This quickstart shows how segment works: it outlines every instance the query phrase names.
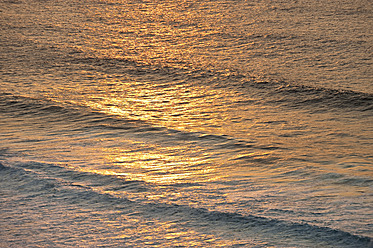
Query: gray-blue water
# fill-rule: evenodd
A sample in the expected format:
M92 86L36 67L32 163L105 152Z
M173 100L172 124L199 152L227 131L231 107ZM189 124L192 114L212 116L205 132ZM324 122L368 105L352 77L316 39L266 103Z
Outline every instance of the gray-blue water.
M373 23L373 7L370 1L283 0L279 1L211 1L39 0L2 0L0 7L0 247L306 247L372 247L373 229L373 77L372 67Z

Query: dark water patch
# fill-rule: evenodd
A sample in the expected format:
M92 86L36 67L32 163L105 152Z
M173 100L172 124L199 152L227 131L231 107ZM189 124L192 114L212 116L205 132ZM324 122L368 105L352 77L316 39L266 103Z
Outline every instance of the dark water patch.
M373 111L373 94L352 91L323 88L300 85L290 85L284 83L283 85L279 85L279 87L275 88L272 94L280 95L283 98L275 98L274 102L283 103L286 105L298 107L303 107L307 108L311 106L319 110L342 109L345 111L359 110L360 111Z
M182 208L184 212L203 218L213 223L220 223L238 225L244 229L254 229L262 231L269 235L283 235L283 237L287 237L292 236L296 239L308 239L308 238L323 242L328 241L333 245L349 245L368 244L370 240L369 238L357 236L346 232L325 227L320 227L304 224L291 223L282 221L249 215L249 217L234 213L227 213L215 211L210 211L202 208L196 209L197 208L191 209L187 207L175 205L176 206L168 206L163 209L171 215L178 213ZM174 211L176 207L179 211ZM159 205L154 208L158 209Z
M51 101L38 99L30 97L18 96L8 93L0 92L0 113L4 113L12 115L16 117L27 115L46 115L55 113L58 114L70 114L72 110L55 104Z
M13 0L2 0L2 3L7 4L23 4L24 2L23 1Z
M291 83L284 81L268 80L266 81L253 79L241 81L242 89L247 89L254 88L262 91L263 103L276 104L292 107L307 109L315 109L315 111L330 111L343 109L345 111L373 111L373 94L348 90L326 88L303 85L299 83Z
M4 170L8 167L5 167L1 162L0 164L0 170Z
M37 174L42 178L53 179L63 179L60 181L63 185L86 188L99 187L103 187L107 190L121 190L119 191L127 190L133 192L140 192L151 191L148 187L146 182L139 180L131 180L123 176L115 175L107 175L87 172L76 170L66 167L51 164L35 162L29 162L25 163L17 163L15 166Z
M79 206L86 208L111 209L116 209L117 213L125 215L132 214L147 219L156 219L172 222L190 229L201 230L220 236L231 235L230 238L241 237L247 238L258 237L274 246L296 246L304 243L306 247L318 246L345 247L368 247L371 243L371 238L357 235L333 228L312 225L307 223L296 223L252 215L245 215L212 210L170 203L133 201L122 196L118 197L111 194L96 190L94 185L107 185L106 189L117 191L128 190L128 192L142 182L128 181L108 175L100 175L88 172L70 171L66 168L49 164L33 163L23 163L15 166L10 166L6 171L0 170L3 180L11 180L6 183L14 186L21 191L23 201L32 201L36 204L35 200L41 197L58 201L70 207ZM143 185L150 191L155 190L151 184Z
M369 187L373 185L373 180L369 178L364 178L361 177L357 178L345 178L337 180L333 183L337 184L349 186L365 187Z

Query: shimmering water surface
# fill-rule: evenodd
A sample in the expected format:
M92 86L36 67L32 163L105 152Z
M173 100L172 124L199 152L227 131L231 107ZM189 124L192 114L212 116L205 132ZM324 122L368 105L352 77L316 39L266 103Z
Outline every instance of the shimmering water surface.
M62 247L66 246L107 247L371 247L373 235L373 86L372 82L373 6L370 1L283 0L227 1L201 1L49 0L2 0L0 4L1 41L0 46L0 210L0 247Z

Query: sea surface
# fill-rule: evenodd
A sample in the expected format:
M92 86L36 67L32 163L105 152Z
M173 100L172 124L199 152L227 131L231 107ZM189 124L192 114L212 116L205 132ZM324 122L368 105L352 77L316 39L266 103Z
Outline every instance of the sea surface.
M373 5L371 0L250 0L172 0L0 0L0 247L357 247L373 247Z

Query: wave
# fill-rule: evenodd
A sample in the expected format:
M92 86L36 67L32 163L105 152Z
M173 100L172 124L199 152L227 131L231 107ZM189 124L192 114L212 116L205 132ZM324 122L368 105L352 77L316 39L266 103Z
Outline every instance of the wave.
M28 193L29 197L24 199L31 201L33 197L40 196L50 199L62 199L68 210L73 205L103 209L114 209L124 215L139 215L143 218L156 219L174 222L185 227L212 232L218 228L220 231L216 235L233 237L237 236L245 240L254 237L264 239L269 245L280 246L294 246L300 242L306 247L322 246L341 247L369 247L372 243L371 238L328 227L316 226L306 223L298 223L250 215L245 215L183 205L153 201L130 200L123 195L114 194L109 192L123 190L128 193L146 191L151 192L155 190L155 186L150 183L130 180L111 175L96 174L91 172L74 171L66 167L51 164L31 162L23 162L9 165L3 162L0 166L0 173L3 180L22 193ZM100 186L104 186L104 190L100 190Z
M242 71L232 69L222 70L204 69L185 66L181 68L175 66L163 65L155 65L140 63L136 61L128 59L112 58L100 58L89 57L85 58L72 58L69 63L88 64L93 66L98 70L103 70L108 74L126 74L137 77L140 76L154 78L155 75L158 81L165 79L168 81L183 80L187 82L194 82L215 87L233 89L241 92L245 90L249 95L252 89L261 90L261 98L260 103L269 104L279 104L292 107L325 111L339 109L354 111L373 111L373 94L349 90L326 88L307 85L302 85L301 82L294 83L276 80L256 78Z
M327 88L304 85L300 82L291 82L268 79L257 78L250 75L242 70L226 69L214 69L196 68L191 65L167 65L145 63L127 58L93 57L77 55L63 55L63 61L71 66L77 65L78 68L84 68L88 67L92 70L103 73L112 77L119 77L126 75L133 79L151 81L155 84L163 85L164 83L177 82L192 84L199 84L226 89L248 94L248 100L253 93L256 100L247 101L246 104L262 104L279 105L312 111L356 111L369 112L373 110L373 94L349 90ZM55 106L50 106L51 110L59 107ZM3 91L2 96L7 95Z
M265 145L255 144L255 141L242 140L223 134L207 134L202 132L182 131L166 127L157 126L142 120L135 120L95 111L87 107L68 105L58 105L53 101L21 96L17 96L7 93L2 93L0 96L0 112L8 115L13 118L19 117L32 119L36 122L50 125L64 126L69 132L86 130L92 130L98 133L105 131L109 136L112 131L117 136L122 132L135 136L144 137L150 135L152 139L156 139L159 142L167 142L172 140L173 144L180 142L197 143L201 145L205 143L210 147L212 145L214 149L230 149L234 150L247 149L274 150L286 149L275 145Z
M285 97L274 102L282 102L288 105L299 107L305 107L309 106L314 107L318 107L318 109L322 109L335 108L346 110L352 110L369 111L373 110L373 94L364 93L345 90L332 89L308 86L300 85L294 85L283 83L281 83L280 86L275 89L273 94L279 94Z

